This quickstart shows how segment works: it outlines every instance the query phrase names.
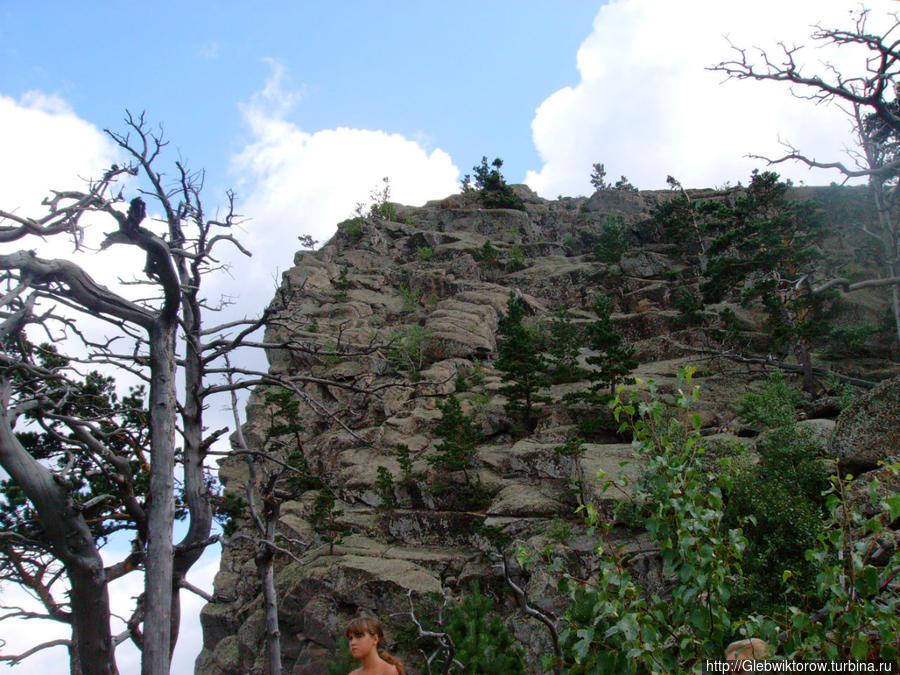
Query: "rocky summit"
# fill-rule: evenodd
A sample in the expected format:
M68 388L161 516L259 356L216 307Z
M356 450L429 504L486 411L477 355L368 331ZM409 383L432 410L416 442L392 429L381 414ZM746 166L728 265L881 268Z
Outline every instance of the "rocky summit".
M247 450L266 453L294 470L280 474L275 572L284 672L299 675L329 673L347 622L359 614L377 615L385 624L392 651L405 660L409 673L425 672L415 621L437 627L443 603L453 603L477 584L512 635L528 651L529 672L540 673L540 655L553 653L548 628L527 611L525 603L549 617L560 617L569 601L556 585L562 574L588 580L596 570L596 537L584 523L587 504L614 524L610 534L643 587L665 591L666 575L654 542L622 513L630 489L599 478L641 480L629 434L620 430L603 398L611 387L596 388L599 350L583 342L553 355L554 335L581 334L602 319L635 366L606 383L636 391L652 380L662 401L672 401L678 391L678 370L692 364L699 391L698 424L712 458L729 453L753 462L761 427L738 416L736 400L764 380L775 361L797 370L792 354L775 346L761 309L734 292L716 304L690 304L700 285L690 244L674 240L658 208L679 194L675 191L599 190L589 198L542 199L523 186L511 186L523 208L485 208L472 190L418 207L386 203L339 225L336 235L319 250L298 252L270 306L266 340L271 374L294 383L292 398L301 402L296 433L275 427L274 385L252 393L242 434ZM819 387L799 404L799 417L821 444L823 456L838 458L865 474L898 454L900 367L894 337L885 329L889 292L875 287L836 298L833 325L877 327L844 351L813 345ZM232 513L213 597L202 613L204 643L195 671L204 675L239 675L264 672L266 620L255 558L257 534L245 505L250 471L247 452L227 457L219 467L226 498L245 507ZM828 251L842 275L850 277L869 268L862 238L850 225L867 204L863 190L853 188L797 188L791 198L809 200L829 225ZM555 375L517 393L509 385L527 378L503 367L498 349L512 304L522 311L521 335L544 339L543 363L557 363ZM693 201L727 199L734 189L687 191ZM846 407L847 387L880 383L877 389L856 388L857 401ZM528 565L522 551L536 559L561 563ZM257 462L254 475L275 471ZM594 299L605 297L606 318Z

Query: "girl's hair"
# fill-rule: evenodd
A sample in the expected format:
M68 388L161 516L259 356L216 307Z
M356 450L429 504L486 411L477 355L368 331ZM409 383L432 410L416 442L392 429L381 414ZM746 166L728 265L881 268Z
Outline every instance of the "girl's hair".
M383 627L380 621L373 617L364 616L353 619L346 627L344 632L345 636L348 640L353 637L361 637L366 634L372 635L378 638L378 643L379 647L385 644L385 639ZM379 649L378 654L380 658L389 664L395 666L399 675L406 675L404 667L400 661L386 652Z

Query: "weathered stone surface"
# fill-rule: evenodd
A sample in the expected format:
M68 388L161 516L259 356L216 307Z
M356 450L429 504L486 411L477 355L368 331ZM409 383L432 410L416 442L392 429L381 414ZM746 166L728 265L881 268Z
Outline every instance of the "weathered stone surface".
M900 454L900 376L884 382L855 401L840 414L829 446L829 452L832 456L850 464L865 468L875 468L879 462L897 458Z
M640 477L641 467L634 455L634 448L629 444L607 444L601 445L585 444L585 453L578 459L583 475L588 493L599 502L619 501L628 498L629 494L614 486L604 489L603 484L605 480L616 480L620 475L634 482ZM598 480L601 471L604 478Z
M645 278L653 278L659 276L664 271L670 267L668 259L661 255L645 251L641 251L633 255L623 255L619 261L619 265L623 273L629 276L633 276Z
M696 350L709 348L708 336L671 306L684 262L675 262L653 209L674 193L602 190L589 197L544 201L522 186L514 186L529 211L483 209L476 194L459 194L418 207L395 205L395 222L369 218L347 224L319 252L298 254L272 305L282 319L266 329L266 342L317 341L326 347L318 354L294 354L270 347L270 370L320 378L298 388L319 410L301 406L303 451L312 473L330 487L341 512L333 521L345 529L342 540L330 548L312 525L318 489L310 485L283 504L279 532L309 545L292 550L303 562L280 555L275 558L285 673L317 675L327 671L342 626L359 612L377 614L391 629L408 628L408 592L418 609L432 591L457 598L475 581L492 590L502 585L491 553L508 541L522 542L538 554L552 547L575 578L588 578L596 572L595 537L574 510L579 500L591 502L605 515L627 495L596 480L598 472L635 481L643 471L625 437L617 435L610 408L571 403L563 398L590 385L586 380L549 386L540 392L553 400L537 406L537 427L524 438L500 391L505 383L496 366L497 327L512 293L523 300L530 324L543 326L556 306L568 309L578 326L596 319L590 303L601 292L611 301L614 322L642 362L633 375L656 382L661 400L673 402L678 390L677 373L684 365L698 366L693 381L701 387L700 413L710 469L737 445L753 447L732 403L758 376L732 361L699 359ZM261 671L264 652L258 582L250 544L235 539L225 547L214 594L222 601L203 610L204 648L196 667L201 675L234 675ZM467 481L477 478L483 494L474 494L462 472L440 472L433 462L440 402L455 394L482 437ZM631 574L652 593L666 593L666 582L653 541L632 529L614 527L607 535L627 552ZM549 650L544 628L517 610L508 594L496 593L497 611L529 650L529 675L538 675L539 655ZM567 601L556 591L557 575L537 566L528 572L513 565L512 573L538 607L561 615ZM629 248L616 266L596 262L592 250L596 235L608 216L621 217L630 230ZM761 315L729 300L706 314L710 323L717 320L714 310L733 309L750 345L767 344ZM259 392L251 394L244 431L253 448L265 439L267 409ZM241 496L248 472L244 460L235 456L222 462L220 475L229 492ZM599 419L581 456L565 456L555 449L582 432L582 422ZM874 292L850 308L850 316L867 321L885 308ZM394 337L424 335L420 353L398 354L396 345L376 347ZM830 420L813 419L802 422L822 438L829 434ZM387 469L396 506L383 504L386 477L378 467ZM403 654L412 675L421 672L418 653ZM525 269L512 270L513 247L524 254ZM810 417L830 417L829 408L806 407ZM628 384L637 401L647 401L647 389ZM356 383L377 389L374 397L352 390ZM408 447L410 464L401 466L398 446ZM496 253L494 260L481 259L488 240ZM583 368L590 353L584 347L576 359ZM715 193L691 191L698 199ZM337 282L346 267L346 286Z
M564 510L559 501L548 496L535 487L524 484L516 484L504 488L494 499L486 512L489 516L512 517L542 517L552 516Z
M489 305L447 299L440 302L430 314L425 325L435 339L442 340L446 348L446 356L469 358L479 356L483 358L496 349L495 333L498 321L497 312Z

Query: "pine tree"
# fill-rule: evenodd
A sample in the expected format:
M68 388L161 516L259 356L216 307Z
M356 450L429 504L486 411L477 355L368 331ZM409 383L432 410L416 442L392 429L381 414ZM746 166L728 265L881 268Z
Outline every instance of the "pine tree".
M537 331L523 324L525 309L524 303L511 291L507 306L507 315L499 321L498 358L496 364L497 369L503 372L508 383L499 390L507 397L506 410L516 416L526 431L531 432L535 428L537 421L534 409L534 404L548 400L538 395L539 389L548 383L546 361L543 356L544 341Z
M454 395L437 406L443 415L435 428L435 434L441 439L441 443L436 447L437 454L429 458L429 462L439 471L463 471L468 483L472 481L469 473L473 468L476 447L479 440L479 434L475 429L469 416L463 414L460 402Z
M516 675L525 673L521 649L515 642L502 620L494 610L492 601L480 592L478 585L474 584L470 591L450 613L445 629L456 648L455 659L463 664L465 672L474 675Z
M586 358L587 363L596 368L588 373L588 379L593 383L587 392L581 394L578 398L590 403L605 404L611 397L618 382L627 380L628 375L638 364L633 355L633 348L625 344L621 335L612 322L610 303L604 295L598 294L595 298L592 308L599 318L586 326L586 341L588 349L595 352Z

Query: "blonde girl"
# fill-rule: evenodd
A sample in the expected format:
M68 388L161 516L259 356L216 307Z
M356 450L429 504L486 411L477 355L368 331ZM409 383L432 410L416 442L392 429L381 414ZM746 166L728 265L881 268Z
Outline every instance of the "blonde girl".
M384 651L379 651L379 647L383 645L385 641L383 627L377 619L370 617L360 617L350 621L345 630L345 635L350 645L350 650L353 657L361 662L361 667L353 671L348 675L405 675L405 670L401 662Z

